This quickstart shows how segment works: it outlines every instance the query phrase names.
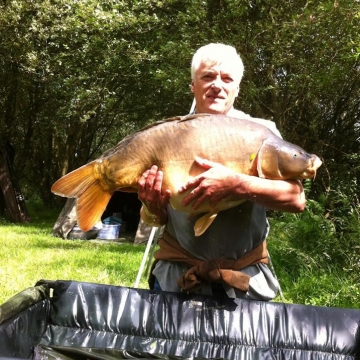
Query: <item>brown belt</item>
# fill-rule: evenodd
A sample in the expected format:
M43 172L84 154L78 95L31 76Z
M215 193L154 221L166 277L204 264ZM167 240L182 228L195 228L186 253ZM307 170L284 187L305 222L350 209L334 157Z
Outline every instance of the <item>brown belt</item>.
M189 292L195 291L207 282L212 282L226 284L234 288L244 292L248 292L250 277L246 274L240 271L238 271L247 266L262 263L268 264L268 252L265 240L251 251L239 259L224 259L224 258L208 260L201 260L195 257L180 246L179 242L165 230L162 237L159 241L160 249L154 253L155 261L162 260L181 262L192 267L187 272L176 281L182 291Z

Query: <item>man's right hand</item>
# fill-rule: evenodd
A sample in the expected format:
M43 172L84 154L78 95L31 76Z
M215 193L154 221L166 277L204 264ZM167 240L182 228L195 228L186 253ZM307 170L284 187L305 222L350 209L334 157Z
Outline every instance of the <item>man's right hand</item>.
M163 172L159 170L157 166L153 165L151 168L143 173L138 182L138 196L139 200L143 203L143 209L142 213L144 221L149 223L152 225L162 225L166 223L167 219L167 210L166 210L171 194L170 190L167 190L162 194Z

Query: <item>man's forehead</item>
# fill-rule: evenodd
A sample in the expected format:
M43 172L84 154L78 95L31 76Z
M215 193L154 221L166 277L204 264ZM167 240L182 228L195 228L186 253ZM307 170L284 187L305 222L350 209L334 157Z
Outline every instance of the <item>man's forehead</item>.
M230 61L223 61L209 60L201 62L198 71L202 73L211 72L219 72L229 74L233 74L237 72L237 70L233 63Z

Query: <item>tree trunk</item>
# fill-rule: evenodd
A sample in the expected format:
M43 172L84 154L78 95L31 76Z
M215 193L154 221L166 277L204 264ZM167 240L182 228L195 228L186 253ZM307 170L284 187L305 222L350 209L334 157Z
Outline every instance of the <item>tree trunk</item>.
M0 188L2 192L5 201L5 205L9 215L11 221L16 223L21 222L26 222L30 221L29 215L23 210L22 205L22 196L14 187L10 172L8 160L7 152L4 148L0 154Z

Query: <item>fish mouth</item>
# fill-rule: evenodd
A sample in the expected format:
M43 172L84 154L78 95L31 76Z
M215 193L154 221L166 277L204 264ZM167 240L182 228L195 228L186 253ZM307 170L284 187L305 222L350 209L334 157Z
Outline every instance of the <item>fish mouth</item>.
M322 164L322 162L318 156L314 155L311 160L312 160L311 163L310 167L303 173L303 176L306 178L311 178L315 179L317 171L317 170Z
M311 178L315 180L316 175L317 171L318 170L313 169L309 169L303 173L303 178L311 179L309 178Z
M314 162L313 161L313 165L316 169L319 168L322 164L322 162L320 158L316 156Z

